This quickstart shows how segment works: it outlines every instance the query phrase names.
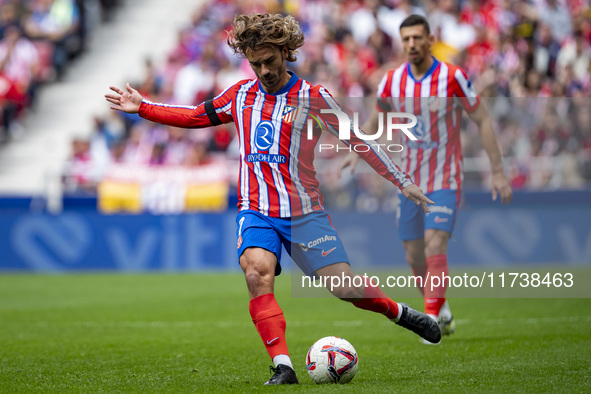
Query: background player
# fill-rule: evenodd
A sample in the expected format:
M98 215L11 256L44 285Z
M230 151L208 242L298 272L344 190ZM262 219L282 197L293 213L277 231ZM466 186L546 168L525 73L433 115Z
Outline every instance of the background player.
M282 244L306 275L353 277L345 250L324 209L313 166L314 148L320 136L318 131L312 140L307 140L303 125L312 111L310 99L317 99L333 110L339 106L322 86L313 86L286 69L286 61L295 61L298 48L303 45L304 38L299 25L293 17L267 14L237 15L227 43L239 54L247 58L257 78L238 82L213 99L194 107L176 106L148 102L127 83L126 90L115 87L105 96L112 109L139 114L146 119L177 127L199 128L234 122L240 139L239 213L237 219L237 245L239 261L245 275L250 299L249 308L252 319L275 366L272 378L265 384L287 384L298 383L289 355L285 339L286 323L282 311L274 297L274 277L282 271L279 262ZM441 335L438 325L426 315L389 299L379 288L367 284L363 287L343 285L330 290L334 295L360 308L384 314L387 318L433 342L438 342ZM405 196L427 212L427 203L433 204L377 144L373 143L363 157L379 173L400 188ZM321 238L325 241L314 247L301 247ZM366 144L354 136L350 144ZM293 118L284 116L300 108ZM329 132L339 134L329 122Z
M403 49L408 61L397 68L387 71L379 84L377 94L378 102L362 129L371 132L378 129L379 111L409 112L417 115L418 124L411 130L418 141L407 140L403 154L402 167L435 204L429 213L418 211L408 199L402 198L400 203L399 234L406 251L406 258L415 275L424 278L448 274L447 245L454 228L462 187L462 153L460 139L461 113L463 108L478 126L483 146L490 160L492 173L492 198L496 201L498 194L504 204L512 200L512 191L503 171L502 158L491 122L484 107L463 70L457 66L437 60L430 52L434 39L426 19L419 15L410 15L401 23L400 32ZM429 283L424 283L424 287L420 289L424 296L425 312L439 320L443 334L453 333L455 326L451 312L445 298L446 284L432 290ZM350 164L352 172L358 159L358 155L349 155L341 164L339 172Z

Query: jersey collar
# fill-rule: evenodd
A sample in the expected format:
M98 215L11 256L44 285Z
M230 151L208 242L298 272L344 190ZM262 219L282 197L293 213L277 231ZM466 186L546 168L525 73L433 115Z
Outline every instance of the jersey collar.
M439 65L440 63L433 55L432 57L434 61L431 67L430 68L420 80L416 80L414 76L411 71L410 62L407 62L407 69L408 75L412 78L415 83L420 83L432 74Z
M287 84L278 91L274 93L267 93L263 88L260 82L260 79L258 82L259 86L259 90L266 94L274 95L275 96L283 94L289 91L296 84L299 79L295 73L291 71L286 71L291 75L290 79Z

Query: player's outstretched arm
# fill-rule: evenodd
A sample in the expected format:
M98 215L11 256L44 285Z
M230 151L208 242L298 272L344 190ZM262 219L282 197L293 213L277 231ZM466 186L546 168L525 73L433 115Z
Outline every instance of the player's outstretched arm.
M432 204L433 206L434 202L424 195L421 189L415 184L412 184L402 189L402 194L407 198L412 201L417 205L421 205L423 209L426 213L431 212L427 204Z
M109 93L105 94L105 97L108 102L111 103L110 108L114 110L118 110L124 112L132 114L138 113L143 98L137 90L133 89L128 82L126 85L126 90L121 89L117 87L111 86L110 89L115 93Z
M492 172L492 198L494 202L500 194L502 203L507 204L511 202L512 198L512 189L503 171L502 157L495 134L493 126L482 103L475 111L470 114L471 119L478 125L483 146L490 160Z

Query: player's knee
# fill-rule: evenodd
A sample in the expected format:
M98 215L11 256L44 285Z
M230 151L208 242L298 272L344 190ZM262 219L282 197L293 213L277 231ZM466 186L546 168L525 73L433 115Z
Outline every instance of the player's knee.
M441 254L445 254L447 250L447 241L442 237L432 237L427 243L425 247L425 256L431 256Z
M414 247L412 248L407 248L406 251L406 259L408 263L412 266L421 266L425 264L425 252L423 248L420 248Z
M411 250L406 252L406 259L408 263L412 266L417 266L424 265L424 252L422 251Z
M246 269L244 273L247 286L250 292L255 295L259 293L263 289L267 289L272 286L273 281L274 277L274 270L269 268L265 268L258 266L254 266Z
M266 280L270 277L274 276L275 265L270 261L261 258L254 253L245 253L240 258L240 264L244 272L247 283L251 283L255 284Z
M402 241L406 252L405 256L408 263L412 266L421 266L425 264L425 245L423 240L414 240L410 241Z
M265 277L258 272L254 271L248 271L250 272L245 272L245 277L247 284L248 288L256 289L265 284Z
M263 277L271 275L274 271L274 267L272 267L268 264L254 261L249 261L251 262L247 262L242 266L245 276L254 278L259 277Z

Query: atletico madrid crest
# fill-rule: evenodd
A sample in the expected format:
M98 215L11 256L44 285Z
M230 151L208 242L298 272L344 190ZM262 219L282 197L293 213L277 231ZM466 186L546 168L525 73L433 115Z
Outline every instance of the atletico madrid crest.
M283 115L282 116L283 120L287 123L291 123L297 116L298 112L298 107L287 105L286 105L283 111Z

